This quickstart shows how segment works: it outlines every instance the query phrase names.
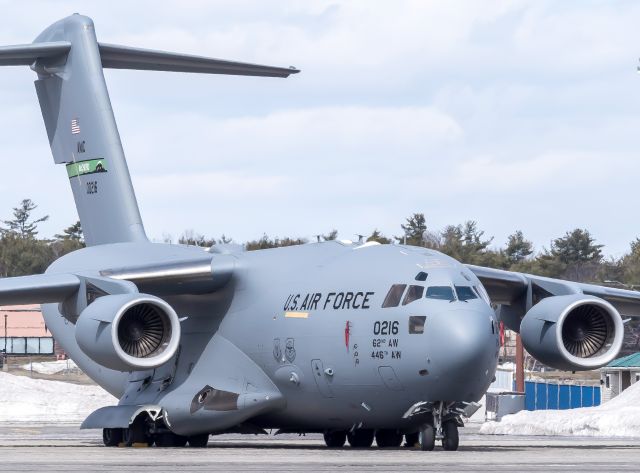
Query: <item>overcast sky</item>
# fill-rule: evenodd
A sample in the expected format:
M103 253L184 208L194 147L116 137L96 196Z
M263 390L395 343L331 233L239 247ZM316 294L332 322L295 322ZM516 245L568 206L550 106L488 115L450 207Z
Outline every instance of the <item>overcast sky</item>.
M540 249L576 226L589 229L610 255L620 256L640 233L638 221L640 165L636 148L640 130L640 77L636 71L640 49L640 2L631 1L341 1L149 1L121 2L0 0L0 41L1 45L29 43L49 24L76 11L94 18L99 41L298 68L303 72L287 79L256 78L134 71L104 71L147 233L154 240L189 229L212 236L228 235L241 242L263 235L309 237L336 228L343 239L378 229L389 235L399 235L405 217L423 211L432 230L474 219L499 246L518 228ZM0 218L10 217L11 208L27 196L39 204L38 213L52 216L41 228L43 237L53 235L78 219L64 167L54 165L32 83L36 76L27 67L7 67L0 69Z

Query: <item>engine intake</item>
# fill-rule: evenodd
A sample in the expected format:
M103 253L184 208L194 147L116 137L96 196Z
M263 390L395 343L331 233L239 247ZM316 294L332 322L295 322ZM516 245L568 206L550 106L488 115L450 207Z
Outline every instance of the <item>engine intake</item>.
M93 360L107 367L122 371L126 371L155 368L167 362L177 350L180 338L180 323L177 315L170 305L157 297L145 294L120 294L100 297L82 311L76 323L76 339L81 349Z
M586 370L593 369L606 365L616 357L622 345L624 332L622 319L618 311L608 302L599 298L582 294L555 296L546 298L531 308L522 320L520 332L525 349L538 360L554 368L569 370Z
M170 322L163 311L158 306L148 303L140 303L131 307L124 312L118 324L118 339L120 346L125 353L136 358L143 358L152 356L164 350L171 338L171 326Z

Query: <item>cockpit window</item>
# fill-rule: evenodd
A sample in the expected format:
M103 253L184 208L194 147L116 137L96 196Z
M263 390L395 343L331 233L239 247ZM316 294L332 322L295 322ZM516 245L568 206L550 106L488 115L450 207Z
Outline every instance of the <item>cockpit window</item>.
M416 285L410 285L405 296L403 300L402 305L406 305L414 301L422 298L424 291L424 287Z
M456 289L457 296L460 301L465 301L478 298L478 297L470 286L455 286L455 291Z
M454 301L455 299L453 292L453 289L449 286L432 286L427 288L426 293L426 298L442 300Z
M386 296L382 305L382 308L395 307L399 305L401 299L407 284L394 284L390 289Z
M424 281L427 279L428 275L428 273L422 271L418 273L415 278L416 281Z

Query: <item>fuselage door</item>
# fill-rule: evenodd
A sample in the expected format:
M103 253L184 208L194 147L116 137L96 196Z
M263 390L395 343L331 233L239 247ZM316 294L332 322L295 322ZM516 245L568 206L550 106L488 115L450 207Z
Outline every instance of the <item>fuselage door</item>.
M319 359L315 359L311 361L312 367L312 373L317 386L322 395L329 398L333 397L333 393L329 384L329 379L331 376L325 372L325 367L324 369L323 362Z
M396 391L400 391L404 389L395 372L391 366L380 366L378 370L381 378L385 385L390 389Z

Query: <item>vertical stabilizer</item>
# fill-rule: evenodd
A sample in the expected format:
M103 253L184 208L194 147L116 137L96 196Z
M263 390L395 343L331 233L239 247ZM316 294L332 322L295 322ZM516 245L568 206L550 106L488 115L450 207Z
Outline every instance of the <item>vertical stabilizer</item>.
M68 42L71 46L68 53L51 57L40 57L30 66L38 75L35 85L55 163L65 164L87 245L121 242L145 241L146 237L112 109L102 69L100 54L92 20L82 15L73 15L50 26L33 43Z
M147 241L111 105L102 69L109 68L275 77L286 77L299 71L294 68L273 67L188 55L97 43L93 21L85 16L74 14L55 23L38 36L32 44L0 47L0 66L29 65L38 75L35 85L55 163L65 164L87 245L94 245L122 242Z

